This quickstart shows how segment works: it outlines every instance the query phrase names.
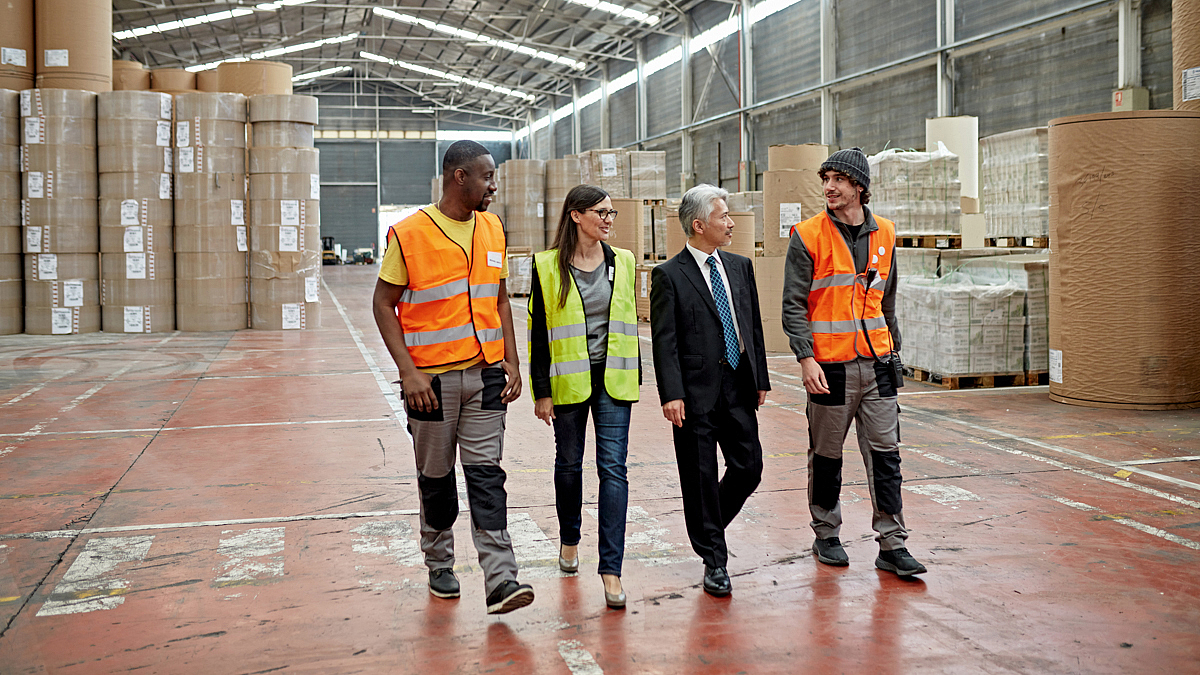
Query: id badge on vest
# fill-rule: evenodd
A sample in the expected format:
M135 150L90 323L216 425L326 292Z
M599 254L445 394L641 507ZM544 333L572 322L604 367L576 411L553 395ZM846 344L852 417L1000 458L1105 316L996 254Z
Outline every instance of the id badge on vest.
M489 267L502 268L503 255L501 252L489 251L487 253L487 264Z

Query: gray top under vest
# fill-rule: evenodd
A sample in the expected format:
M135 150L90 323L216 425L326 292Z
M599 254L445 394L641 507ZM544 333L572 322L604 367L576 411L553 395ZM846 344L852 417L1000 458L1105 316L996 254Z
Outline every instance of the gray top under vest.
M609 311L612 292L612 287L608 279L608 266L602 262L594 270L587 272L579 270L572 265L570 270L581 297L585 315L589 358L592 363L605 362L607 358L607 346Z

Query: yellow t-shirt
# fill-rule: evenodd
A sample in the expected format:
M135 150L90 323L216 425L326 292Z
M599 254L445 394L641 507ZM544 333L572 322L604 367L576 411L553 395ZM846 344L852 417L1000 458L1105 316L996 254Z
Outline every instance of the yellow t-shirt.
M466 251L469 261L472 254L472 242L475 223L474 211L469 221L459 221L449 218L438 209L435 204L422 208L424 212L430 216L443 232L448 237ZM390 230L388 240L380 268L379 278L386 282L399 286L407 286L408 272L398 244ZM458 370L464 370L483 361L483 355L478 356L465 362L419 369L426 374L438 374ZM509 273L506 255L502 260L500 275L501 280L508 278Z

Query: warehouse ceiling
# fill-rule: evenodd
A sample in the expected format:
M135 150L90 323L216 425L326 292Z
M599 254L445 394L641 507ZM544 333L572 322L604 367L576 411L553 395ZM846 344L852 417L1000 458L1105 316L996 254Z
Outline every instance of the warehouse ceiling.
M437 112L440 122L491 120L496 127L510 128L556 105L553 96L571 96L573 80L599 80L604 62L612 59L634 61L635 41L651 33L680 33L683 13L706 0L659 0L618 4L594 0L511 0L504 2L445 0L384 2L364 0L196 1L185 0L114 0L114 58L131 58L152 67L213 68L218 61L264 58L293 65L296 93L344 92L351 86L360 93L388 95L394 105L421 113Z

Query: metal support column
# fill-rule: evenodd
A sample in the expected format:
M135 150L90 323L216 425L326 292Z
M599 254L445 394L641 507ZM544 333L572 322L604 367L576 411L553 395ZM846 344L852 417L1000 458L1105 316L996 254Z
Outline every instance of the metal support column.
M955 0L938 0L937 5L937 45L939 49L937 65L937 101L936 114L940 117L954 115L953 96L953 66L950 54L945 48L955 42Z
M750 0L741 0L739 18L739 40L740 44L739 57L741 64L739 71L739 85L742 108L753 105L755 101L754 87L752 31L749 17L750 7ZM751 160L753 140L751 126L752 119L747 110L743 110L740 114L739 124L740 136L739 171L739 191L755 191L756 171Z
M681 82L681 115L682 127L694 123L692 76L691 71L691 46L692 30L690 20L687 14L683 12L682 19L683 34L681 40L681 60L680 64ZM680 178L681 194L692 186L695 180L693 142L693 133L690 129L686 129L680 134L681 146L681 173Z
M644 40L640 39L636 43L636 72L637 76L636 91L637 144L636 149L642 150L641 142L648 134L648 125L647 114L648 108L644 67L645 63Z
M581 128L579 98L579 84L577 79L572 79L572 154L577 154L582 151L581 144Z
M823 86L821 90L821 142L832 147L836 142L836 116L832 91L827 84L837 77L836 58L836 20L834 8L834 0L820 0L820 54L821 82Z
M1142 83L1141 62L1141 35L1140 0L1119 0L1118 20L1118 90L1133 87L1140 87Z
M547 132L548 136L546 160L555 159L557 155L556 121L554 117L554 113L557 107L557 101L555 96L549 96L549 108Z
M608 90L609 80L609 63L607 60L602 66L601 93L601 98L600 102L601 110L601 136L600 143L602 148L607 148L611 145L609 94Z

